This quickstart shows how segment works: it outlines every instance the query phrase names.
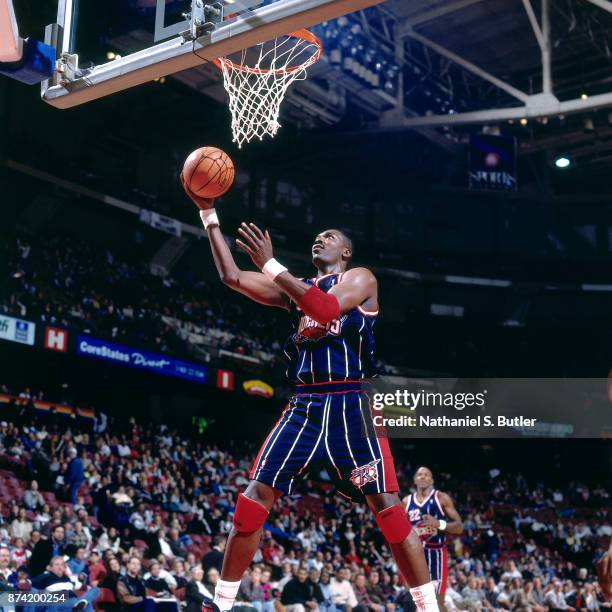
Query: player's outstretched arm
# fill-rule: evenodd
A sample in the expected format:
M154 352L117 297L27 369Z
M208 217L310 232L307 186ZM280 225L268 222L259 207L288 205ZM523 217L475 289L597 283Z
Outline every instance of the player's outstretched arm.
M271 281L261 273L241 270L237 265L219 227L219 223L214 208L214 200L200 197L193 194L185 183L181 173L181 180L184 190L200 210L200 215L208 235L214 262L222 282L234 290L246 296L259 303L266 305L288 308L289 302L287 296Z
M219 227L214 225L207 230L214 260L221 279L227 286L261 304L279 307L288 308L289 301L286 295L271 281L259 272L241 270L236 264Z
M373 273L366 268L359 267L346 271L342 277L341 282L332 287L329 292L339 300L341 314L343 314L359 306L365 306L369 310L374 310L378 308L377 299L377 282Z
M362 304L375 308L377 296L377 284L374 275L366 268L356 268L348 271L343 275L342 282L335 286L327 293L311 285L305 283L291 274L287 269L274 259L271 239L268 231L263 232L253 223L242 223L238 231L242 239L236 241L237 246L250 255L255 265L309 316L319 323L324 325Z
M447 521L445 532L455 535L460 535L463 531L463 523L461 518L454 505L454 502L449 494L440 492L439 495L439 500L445 515L451 520Z

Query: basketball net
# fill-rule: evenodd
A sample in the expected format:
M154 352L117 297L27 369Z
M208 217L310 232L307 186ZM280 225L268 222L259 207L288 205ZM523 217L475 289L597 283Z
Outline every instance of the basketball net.
M307 68L318 60L322 52L322 45L319 39L307 30L299 30L241 51L236 61L226 58L218 58L215 63L222 70L225 89L229 96L229 106L232 118L231 125L234 140L240 149L242 144L256 138L262 139L267 135L273 137L281 126L279 122L280 106L289 87L294 81L303 80L307 77Z

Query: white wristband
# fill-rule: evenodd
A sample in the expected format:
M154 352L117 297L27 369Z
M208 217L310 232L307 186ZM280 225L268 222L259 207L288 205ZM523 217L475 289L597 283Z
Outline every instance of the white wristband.
M438 530L441 531L445 531L446 527L447 527L447 523L445 520L441 519L439 519L439 523Z
M272 258L266 262L262 268L262 272L269 280L274 281L277 276L284 272L288 269L282 265L276 259Z
M203 223L205 231L210 226L214 225L219 226L219 220L214 207L210 209L200 210L200 217Z

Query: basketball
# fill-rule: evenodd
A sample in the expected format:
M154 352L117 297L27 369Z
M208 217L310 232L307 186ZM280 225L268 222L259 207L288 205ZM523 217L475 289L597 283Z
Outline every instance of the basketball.
M229 156L223 151L215 147L201 147L190 154L185 161L182 172L185 184L193 194L206 198L216 198L226 193L232 185L234 178L234 165Z

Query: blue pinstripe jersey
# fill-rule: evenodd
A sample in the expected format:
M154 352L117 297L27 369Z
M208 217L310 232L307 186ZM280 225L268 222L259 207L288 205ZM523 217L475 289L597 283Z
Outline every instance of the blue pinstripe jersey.
M297 384L308 384L333 381L356 380L372 377L375 373L375 345L373 329L379 311L367 311L359 306L323 327L305 314L292 302L290 311L294 331L289 337L285 345L285 354L290 362L287 371L288 378ZM305 283L316 286L326 293L341 280L342 274L329 274L316 279L302 279Z
M427 514L439 520L446 517L439 500L439 490L433 489L428 497L422 503L418 503L413 493L409 495L406 511L410 522L413 526L417 526L421 523L423 515ZM436 535L428 539L424 543L424 547L440 547L446 543L446 533L439 531Z

